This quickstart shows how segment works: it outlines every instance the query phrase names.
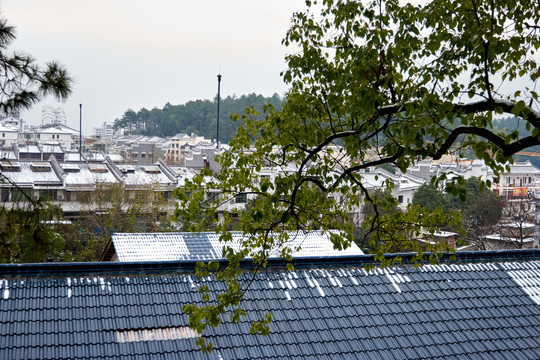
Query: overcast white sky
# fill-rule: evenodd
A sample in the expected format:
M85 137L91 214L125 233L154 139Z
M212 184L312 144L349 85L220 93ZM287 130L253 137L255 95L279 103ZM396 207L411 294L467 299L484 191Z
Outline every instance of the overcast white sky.
M83 103L83 134L90 135L94 127L121 117L126 109L163 107L166 103L182 104L190 100L211 99L217 94L217 73L222 73L221 92L222 96L256 93L269 96L276 92L282 96L287 89L279 74L285 67L284 57L288 50L280 44L290 24L292 12L305 8L304 0L285 0L263 1L259 0L205 1L153 0L0 0L0 15L18 30L12 49L23 50L37 58L40 63L55 60L65 65L75 81L73 93L67 102L59 103L50 97L30 110L22 112L21 117L30 124L40 124L43 104L65 108L69 126L79 130L79 104Z

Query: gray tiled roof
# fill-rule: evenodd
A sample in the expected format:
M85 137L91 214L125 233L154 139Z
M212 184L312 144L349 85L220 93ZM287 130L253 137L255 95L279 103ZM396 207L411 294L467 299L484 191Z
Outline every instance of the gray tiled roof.
M201 284L209 285L212 292L223 287L211 277L200 281L193 277L193 262L0 265L0 359L120 358L161 359L306 359L318 358L391 359L534 359L540 358L540 251L524 251L457 254L459 260L463 258L467 261L420 267L404 266L366 272L362 265L374 261L372 256L343 257L337 264L335 259L303 259L296 262L296 271L288 273L278 261L271 261L269 270L257 274L243 302L248 316L235 326L225 321L208 335L215 348L211 355L203 355L194 345L194 334L186 328L187 318L182 313L182 305L200 299L197 290ZM249 322L270 311L274 319L269 336L249 335ZM241 279L245 285L254 275L247 269ZM489 263L480 262L480 256L491 258Z

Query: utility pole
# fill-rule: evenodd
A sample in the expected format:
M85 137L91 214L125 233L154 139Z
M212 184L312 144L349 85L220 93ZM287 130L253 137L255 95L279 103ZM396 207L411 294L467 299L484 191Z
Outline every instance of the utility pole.
M218 79L218 86L217 105L217 126L216 145L216 149L219 150L219 118L220 100L220 87L221 77L223 77L219 74L217 75Z
M80 104L80 126L79 143L79 151L80 159L78 160L82 161L82 104Z

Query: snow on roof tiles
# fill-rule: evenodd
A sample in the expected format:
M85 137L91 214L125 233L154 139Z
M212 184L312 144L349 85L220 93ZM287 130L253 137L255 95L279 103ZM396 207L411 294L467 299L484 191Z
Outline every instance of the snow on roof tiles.
M61 185L62 181L56 174L52 169L49 171L32 171L32 164L38 164L38 163L20 162L20 171L2 171L2 174L10 181L22 186L50 184L54 184ZM49 163L40 163L50 167Z
M156 173L151 173L145 172L143 167L139 166L132 166L130 167L135 168L134 172L126 172L123 180L126 186L136 186L153 184L168 185L175 185L175 182L170 179L167 175L162 172ZM118 165L119 169L128 168L124 166L119 166Z
M97 183L114 183L118 182L118 181L111 172L92 172L87 164L77 164L80 168L80 172L67 172L64 180L66 187L82 186L89 187L93 187Z
M218 259L222 258L223 247L228 246L237 250L243 235L239 232L232 232L233 241L229 243L219 242L219 235L211 232L201 233L114 233L112 239L119 261L160 261L183 260L195 260ZM294 249L301 245L301 250L292 252L294 257L359 255L364 253L354 244L350 247L342 251L335 250L328 234L322 234L321 232L297 233L290 232L290 239L284 246ZM279 257L280 248L271 252L271 257Z
M196 333L188 328L188 318L182 310L186 304L200 303L200 286L208 286L211 300L225 287L213 274L200 279L195 276L193 262L147 263L0 264L0 359L66 359L71 358L120 359L211 359L215 360L252 359L457 359L537 359L540 352L539 332L540 326L540 253L536 250L455 254L456 260L440 265L426 265L420 268L407 265L366 271L365 264L376 265L372 256L324 259L292 260L296 271L287 271L281 261L256 274L248 270L239 275L239 284L245 292L240 305L247 315L234 324L227 315L218 327L209 329L205 334L213 345L213 352L204 354L195 344ZM272 322L267 336L250 334L250 323L266 313L272 313Z

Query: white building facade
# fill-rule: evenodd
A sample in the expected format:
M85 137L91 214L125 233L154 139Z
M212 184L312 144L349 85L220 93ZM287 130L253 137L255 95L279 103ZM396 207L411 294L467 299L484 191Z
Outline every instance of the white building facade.
M63 108L55 108L49 105L45 105L42 110L42 125L67 125L67 118L65 112Z

